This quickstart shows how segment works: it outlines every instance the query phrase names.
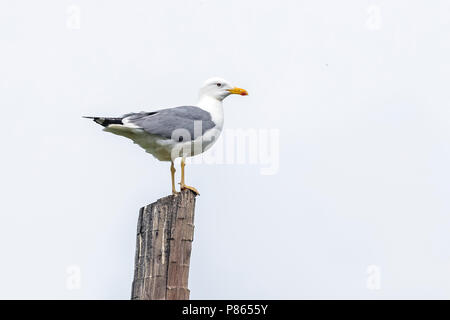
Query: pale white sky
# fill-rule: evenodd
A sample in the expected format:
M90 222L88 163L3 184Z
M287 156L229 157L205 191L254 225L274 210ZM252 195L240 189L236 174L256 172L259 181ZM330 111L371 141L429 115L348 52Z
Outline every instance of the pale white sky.
M225 99L225 129L273 129L279 132L279 170L273 175L261 175L260 164L191 165L187 169L187 182L199 189L190 277L192 299L247 298L450 298L450 181L450 105L450 42L449 1L323 1L218 1L206 0L176 1L14 1L0 0L0 103L4 123L0 127L2 150L0 220L0 298L130 299L138 208L170 193L169 165L157 161L129 141L101 131L99 126L80 117L84 115L119 115L127 112L196 103L198 86L210 76L221 76L249 91L249 97L232 97ZM79 287L68 278L67 269L81 271ZM75 16L80 11L79 29Z

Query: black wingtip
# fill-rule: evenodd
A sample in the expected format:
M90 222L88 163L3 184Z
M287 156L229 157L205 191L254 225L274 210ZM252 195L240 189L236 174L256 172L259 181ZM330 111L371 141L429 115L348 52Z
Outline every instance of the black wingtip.
M99 117L83 116L83 118L92 119L93 119L93 121L105 127L109 126L111 124L123 124L122 122L122 118L113 118Z
M105 118L98 117L86 116L82 116L82 118L91 119L95 122L103 126L104 126L103 121L104 123Z

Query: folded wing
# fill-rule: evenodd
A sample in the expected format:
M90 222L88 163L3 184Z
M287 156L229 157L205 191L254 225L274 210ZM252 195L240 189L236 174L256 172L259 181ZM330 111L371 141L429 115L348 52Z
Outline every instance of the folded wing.
M122 121L123 125L135 128L139 128L150 134L157 135L170 140L175 130L186 130L183 132L189 132L190 138L192 140L199 135L203 135L206 131L215 127L215 123L212 120L210 113L200 108L193 106L183 106L175 108L165 109L153 112L130 113L123 116Z

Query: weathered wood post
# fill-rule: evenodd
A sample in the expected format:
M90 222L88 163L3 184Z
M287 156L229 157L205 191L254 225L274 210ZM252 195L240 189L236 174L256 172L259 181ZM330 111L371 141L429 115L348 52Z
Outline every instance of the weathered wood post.
M137 234L134 277L131 300L189 300L188 282L190 259L194 230L195 194L189 190L184 190L178 194L165 197L140 209L137 230Z

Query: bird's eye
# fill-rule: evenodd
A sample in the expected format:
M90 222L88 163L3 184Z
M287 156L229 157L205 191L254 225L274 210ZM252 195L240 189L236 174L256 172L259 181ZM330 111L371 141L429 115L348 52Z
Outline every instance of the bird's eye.
M215 84L218 86L216 87L221 87L223 85L220 83Z

